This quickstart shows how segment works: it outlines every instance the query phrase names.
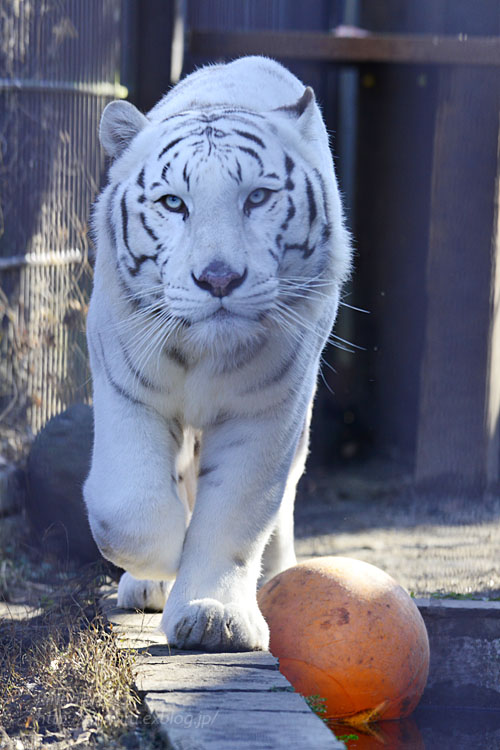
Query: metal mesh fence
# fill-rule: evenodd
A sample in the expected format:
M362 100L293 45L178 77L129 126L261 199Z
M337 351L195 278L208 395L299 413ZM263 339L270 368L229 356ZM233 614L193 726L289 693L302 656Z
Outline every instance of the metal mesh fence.
M0 421L6 427L20 425L36 432L51 416L73 402L89 399L89 386L84 330L91 273L88 231L89 210L99 188L103 165L97 138L99 116L108 101L125 93L119 82L122 0L0 0Z

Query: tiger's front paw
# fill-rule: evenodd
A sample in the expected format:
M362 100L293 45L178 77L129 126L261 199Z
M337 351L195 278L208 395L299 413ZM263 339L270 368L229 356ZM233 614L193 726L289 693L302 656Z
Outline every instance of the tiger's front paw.
M118 588L118 598L117 603L118 607L125 609L131 609L163 611L168 595L173 585L173 581L169 581L143 580L134 578L130 573L126 572L121 576Z
M252 606L230 603L224 605L215 599L205 598L193 600L169 612L167 607L163 616L161 626L167 637L169 645L182 649L198 649L213 652L229 652L259 650L267 650L269 643L269 629L256 604Z

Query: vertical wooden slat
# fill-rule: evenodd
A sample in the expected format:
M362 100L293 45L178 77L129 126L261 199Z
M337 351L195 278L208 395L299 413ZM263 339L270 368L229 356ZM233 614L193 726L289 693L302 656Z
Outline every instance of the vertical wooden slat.
M492 245L492 277L490 301L490 324L488 342L488 358L486 392L486 412L485 416L487 445L486 452L486 482L488 487L492 489L499 485L500 479L500 138L497 163L498 167L495 194L495 221Z
M135 37L134 60L135 64L134 77L134 90L131 95L135 105L143 111L148 111L168 89L171 83L170 76L172 31L175 8L174 0L148 0L144 2L138 1L135 7L136 27L133 31Z
M477 71L458 68L442 73L435 130L431 203L431 220L427 272L427 307L425 341L421 372L421 388L415 477L419 483L443 483L452 487L481 489L484 484L488 438L485 422L488 360L488 340L490 329L490 293L492 273L491 248L494 223L495 186L497 170L499 84L497 72L493 70Z

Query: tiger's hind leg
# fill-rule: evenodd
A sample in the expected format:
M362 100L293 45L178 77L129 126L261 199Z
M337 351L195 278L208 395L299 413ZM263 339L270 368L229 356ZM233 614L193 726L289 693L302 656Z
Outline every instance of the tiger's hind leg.
M263 554L262 571L259 581L259 587L263 585L269 580L282 571L297 564L294 546L294 523L293 518L295 494L296 488L295 484L288 484L284 494L276 526Z
M295 565L297 561L294 546L294 507L297 484L303 474L308 453L309 437L309 431L312 412L312 400L308 411L303 431L296 452L289 475L278 516L278 521L263 554L262 571L258 586L261 586L280 572Z
M129 573L125 572L121 577L118 588L118 598L117 603L119 608L128 609L162 611L174 582L174 580L157 581L136 579Z
M183 442L181 449L176 460L176 473L177 489L179 496L188 508L190 514L192 514L196 497L199 468L199 460L202 436L202 432L187 426L184 431Z

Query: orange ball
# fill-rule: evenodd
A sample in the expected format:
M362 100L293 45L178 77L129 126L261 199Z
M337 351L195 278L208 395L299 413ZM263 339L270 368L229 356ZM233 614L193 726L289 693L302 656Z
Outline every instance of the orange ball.
M353 559L341 557L321 557L301 563L282 572L263 586L258 595L259 606L270 628L270 652L279 659L280 670L302 695L324 697L326 709L325 718L343 719L353 724L408 716L416 707L426 684L429 666L429 642L424 622L414 602L405 590L387 574L375 566Z

